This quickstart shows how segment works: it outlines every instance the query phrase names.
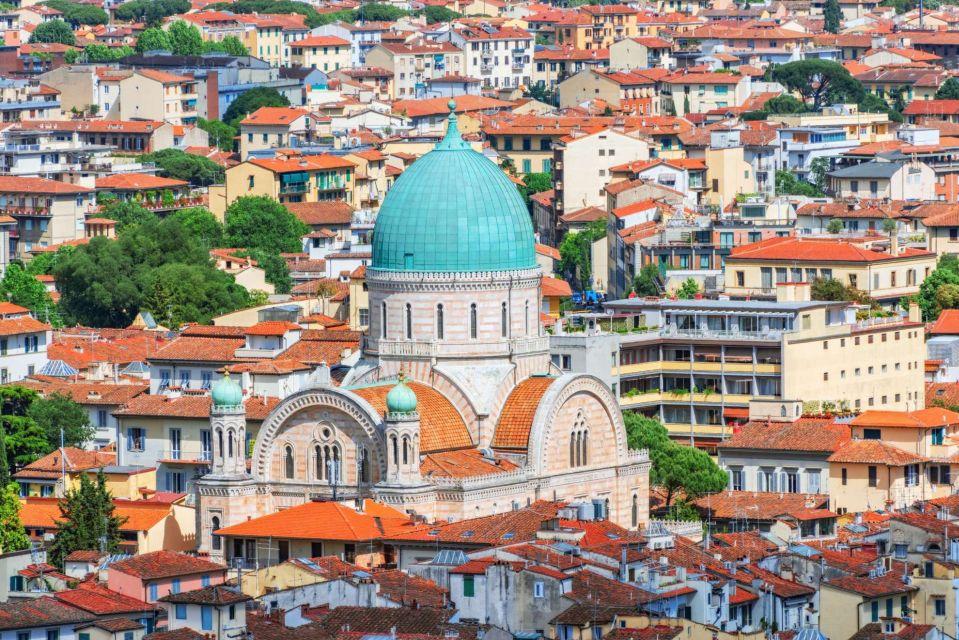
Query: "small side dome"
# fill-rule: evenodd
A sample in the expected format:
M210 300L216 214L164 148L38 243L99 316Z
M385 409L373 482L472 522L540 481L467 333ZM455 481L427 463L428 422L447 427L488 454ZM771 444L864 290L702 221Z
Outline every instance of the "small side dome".
M405 379L401 377L398 382L389 392L386 397L387 411L390 413L398 413L405 414L415 412L417 407L417 397L411 388L405 383Z
M223 378L213 385L211 392L212 401L214 407L228 407L243 405L243 392L241 387L237 382L230 378L229 372L225 372Z

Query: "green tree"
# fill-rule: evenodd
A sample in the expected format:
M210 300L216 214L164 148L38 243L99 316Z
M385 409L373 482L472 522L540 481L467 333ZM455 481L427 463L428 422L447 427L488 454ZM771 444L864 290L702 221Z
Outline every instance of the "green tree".
M402 17L408 15L408 12L392 5L380 3L369 3L361 5L357 12L357 18L364 21L383 22L393 22Z
M790 91L800 94L804 102L810 102L812 111L818 111L826 105L836 103L858 103L863 99L864 91L862 84L852 77L848 70L837 62L815 58L811 58L776 66L771 71L772 80L782 84Z
M62 12L64 21L74 26L87 25L106 25L109 21L109 17L106 11L99 7L93 5L71 2L68 0L45 0L43 4L57 10Z
M9 264L3 277L0 281L0 298L27 308L41 321L47 321L59 327L59 317L56 311L56 307L45 287L20 263Z
M775 175L776 195L804 195L810 197L822 197L824 194L813 184L797 178L792 172L782 170L778 170Z
M588 290L592 285L592 273L591 258L592 244L606 235L607 231L607 220L598 220L588 224L585 230L567 233L560 245L560 269L567 276L567 280L575 279L579 284L579 290Z
M141 33L136 42L135 48L138 53L144 53L148 51L161 50L172 51L172 46L170 38L166 31L157 27L152 27L146 29Z
M899 122L903 121L902 114L890 105L887 101L875 94L867 92L865 92L858 104L860 112L879 113L886 113L892 121Z
M159 25L164 18L175 15L184 14L191 10L190 0L133 0L117 6L114 10L114 15L117 20L132 22L144 22L151 27Z
M7 553L30 548L30 541L20 519L21 502L19 496L19 484L9 481L0 486L0 551Z
M120 232L128 226L138 224L156 217L155 214L138 203L130 201L118 201L102 207L99 216L117 221L117 231Z
M262 107L282 107L290 105L289 100L274 89L266 87L258 87L241 93L229 106L223 116L223 121L235 126L247 115Z
M270 283L274 285L275 293L282 294L289 293L292 287L292 281L287 262L278 253L261 250L253 250L244 253L257 262L258 266L264 270L265 279Z
M118 549L121 538L120 528L125 521L116 515L112 496L106 486L106 477L101 469L93 481L86 473L80 475L80 483L76 488L68 491L59 505L61 514L57 521L57 531L53 542L48 551L48 558L56 566L63 567L63 560L71 553L78 550L99 549L109 553L115 553Z
M829 222L826 229L828 233L835 235L840 233L843 231L844 227L842 220L836 218L832 218Z
M529 204L531 195L552 189L552 175L548 172L532 173L526 174L523 178L523 186L517 185L519 190L525 201Z
M219 120L207 120L200 117L197 122L197 126L208 133L209 141L210 144L219 148L224 151L231 152L234 150L234 140L238 134L237 128Z
M676 294L679 299L693 299L698 292L699 294L699 288L697 282L691 277L684 280L677 290Z
M657 285L660 275L659 268L654 263L650 263L643 266L634 279L633 288L634 292L639 296L643 297L648 296L654 296L658 297L660 293L659 286Z
M203 41L199 29L195 26L182 20L177 20L171 24L168 30L169 39L173 53L177 55L199 55L203 53Z
M922 312L923 319L928 322L937 319L942 310L948 308L959 308L959 260L954 256L947 254L940 258L936 269L926 277L920 286L916 301Z
M549 87L543 82L532 83L527 90L526 95L531 98L538 101L551 106L558 106L558 95L557 91Z
M935 99L948 99L955 100L959 99L959 80L955 77L951 77L946 79L938 89L935 95Z
M813 183L819 191L825 193L828 186L828 172L830 168L830 162L828 158L820 156L813 159L810 165L810 174Z
M75 45L75 37L73 31L67 23L62 20L57 19L52 21L43 22L36 26L29 40L30 43L58 43L72 46Z
M8 473L12 473L53 450L54 446L48 441L42 428L26 415L29 408L39 395L35 391L16 385L0 386L0 429L3 433L5 454L9 465Z
M115 62L134 53L134 50L128 46L114 47L98 44L92 44L85 47L82 52L70 51L75 54L75 62L78 61L90 63L106 63Z
M451 22L462 15L444 6L433 5L429 5L424 8L422 12L426 19L428 24Z
M143 294L133 277L136 265L131 256L126 254L119 243L103 237L95 237L87 244L80 247L55 266L54 273L61 295L59 306L61 311L70 323L101 327L127 327L140 309Z
M11 482L11 468L6 449L6 438L5 431L0 424L0 486L5 486Z
M237 36L226 36L221 42L222 47L224 52L230 55L237 56L244 56L249 55L249 51Z
M839 32L841 24L842 15L838 0L826 0L823 10L824 22L824 31L835 34Z
M763 110L771 114L789 114L802 113L809 110L806 104L793 96L788 94L784 94L770 99L763 105Z
M627 410L623 415L628 445L632 449L647 449L652 465L650 480L651 484L666 488L666 507L671 506L674 496L681 491L690 500L723 490L726 486L727 476L704 451L680 445L671 440L665 427L657 420Z
M206 186L222 182L225 176L224 168L208 158L187 153L178 149L169 148L140 156L140 161L156 163L160 174L164 177L186 181L195 186Z
M309 232L309 227L292 214L285 206L266 196L245 196L237 199L227 208L225 216L225 239L228 246L270 252L297 252L302 250L302 237Z
M844 284L840 281L834 278L816 278L811 284L811 296L813 300L828 301L845 301L874 306L877 304L866 293L855 288Z
M249 295L243 287L235 283L233 277L208 265L177 263L168 263L151 270L144 284L144 308L150 311L161 324L173 328L188 323L210 324L215 316L240 308L246 307L249 303Z
M183 208L175 212L171 217L177 221L188 231L191 236L209 248L222 247L224 231L224 227L209 210L203 207Z
M44 431L47 441L59 445L60 439L60 429L64 432L64 445L80 448L84 448L93 438L95 431L90 422L88 412L80 405L64 394L56 392L44 397L39 397L34 400L27 412L27 417L32 420Z

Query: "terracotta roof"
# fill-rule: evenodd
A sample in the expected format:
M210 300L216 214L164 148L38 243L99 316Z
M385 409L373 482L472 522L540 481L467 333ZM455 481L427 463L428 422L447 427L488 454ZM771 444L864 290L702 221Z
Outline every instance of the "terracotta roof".
M352 162L341 157L328 154L320 154L318 155L307 155L289 159L269 158L254 158L247 161L250 163L277 173L283 173L337 169L353 169L356 165Z
M296 323L284 321L262 321L244 329L244 335L261 336L282 336L291 331L302 331L302 327Z
M18 479L37 478L60 478L64 469L71 473L114 465L116 461L116 453L112 451L89 451L71 447L62 447L25 466L15 473L13 477Z
M120 527L120 531L131 532L147 531L170 515L171 511L171 505L166 503L139 500L135 501L114 499L115 515L124 520ZM23 500L20 515L21 521L25 527L37 529L56 530L58 521L62 516L59 506L59 500L55 498L41 498L31 497Z
M139 173L120 173L96 178L95 183L97 189L128 190L143 190L177 188L184 188L188 186L188 182Z
M309 112L303 109L288 107L260 107L255 111L247 115L240 123L242 125L261 125L272 126L287 125L304 115L308 115ZM295 44L291 42L291 47Z
M212 402L210 395L183 395L176 397L159 394L142 394L132 399L127 405L116 411L113 415L132 416L145 416L200 419L208 419ZM262 421L279 402L279 398L255 396L246 398L244 402L247 420Z
M554 247L538 243L535 244L535 249L538 254L547 256L555 260L560 260L561 258L559 251Z
M406 515L386 505L365 499L363 512L335 502L308 502L218 530L217 535L243 537L267 537L309 540L367 541L380 539L412 527L412 523Z
M779 548L767 539L757 530L731 533L716 533L712 536L714 544L712 551L720 554L724 560L736 562L746 559L751 562L759 561L775 551Z
M903 113L903 115L911 116L915 115L932 116L939 116L959 114L959 100L947 99L936 99L932 100L914 100L908 104Z
M923 461L922 457L905 451L881 440L853 440L846 443L828 458L829 462L859 464L880 464L890 466L902 466L919 463Z
M959 424L959 413L942 408L931 407L929 408L910 412L890 411L868 410L857 416L849 423L854 426L868 427L930 428L934 427Z
M828 496L817 494L784 493L741 491L724 491L694 500L694 505L703 512L710 512L712 517L723 520L741 517L743 513L748 513L751 520L770 521L791 511L809 508L819 508L828 504Z
M873 577L854 576L850 575L838 577L823 581L823 585L854 593L870 598L903 593L907 593L917 590L916 586L905 583L900 573L890 571L881 576Z
M65 562L89 563L98 564L103 557L108 554L95 550L79 550L71 552L65 559Z
M600 603L609 606L636 608L640 602L644 600L648 592L627 583L600 575L588 569L583 569L573 574L572 588L563 596L582 605L593 605Z
M44 596L36 599L29 599L20 601L12 600L3 604L0 608L0 630L31 629L43 626L52 626L69 625L94 620L94 615L63 603L49 596Z
M531 377L517 384L505 402L497 423L492 442L494 448L526 450L534 416L542 398L548 387L554 383L556 379L551 377Z
M541 294L544 298L555 297L572 297L572 289L567 281L547 276L543 276L541 282Z
M140 75L164 84L170 84L190 82L195 82L194 78L189 76L174 74L154 69L144 68L140 68L135 71Z
M223 585L214 585L209 587L178 593L171 593L160 598L159 601L177 604L190 604L219 606L233 604L253 600L250 596Z
M848 425L835 423L831 418L802 418L794 422L753 421L735 430L732 437L717 446L723 449L755 449L785 451L801 451L831 453L844 442L852 438Z
M447 450L472 447L473 443L465 421L450 400L433 388L418 382L409 382L408 385L416 395L418 402L417 409L420 415L420 432L421 436L420 449L423 454ZM354 393L368 401L381 416L386 416L386 396L395 384L380 384L371 386L349 389Z
M31 316L23 316L12 318L4 318L0 319L0 336L6 336L46 331L52 328L50 325L39 321Z
M789 237L776 237L733 248L727 260L747 260L843 262L865 263L887 261L918 257L931 257L935 255L925 250L906 248L897 256L865 248L855 243L828 239L808 239Z
M227 567L196 557L170 551L161 550L135 556L110 564L110 571L116 571L137 577L143 580L152 580L171 577L208 573L225 572Z
M333 201L294 203L289 203L285 205L296 217L309 226L327 225L349 225L352 219L353 209L348 203L340 200Z
M397 100L392 104L394 113L404 113L411 118L445 114L449 114L448 97L413 100ZM482 96L466 94L455 96L456 107L454 111L459 114L495 109L499 110L511 107L512 103Z
M937 319L928 330L931 335L959 335L959 309L943 309Z
M98 616L127 614L154 611L157 607L137 599L122 594L100 585L88 582L81 582L76 589L58 592L54 597L65 603Z
M350 42L341 38L333 36L313 36L299 40L289 43L290 48L313 47L331 47L350 46Z
M337 638L343 638L344 628L362 637L366 634L395 634L402 639L401 634L420 634L414 638L423 638L423 636L444 637L446 625L455 613L453 609L441 609L433 607L414 609L410 607L347 607L341 606L334 609L319 621L319 625L326 629ZM461 640L466 640L460 635Z
M424 456L420 464L420 473L426 477L446 477L459 478L488 475L516 470L519 466L505 458L487 459L478 449L459 450L431 453Z
M566 213L560 216L560 220L567 224L586 223L609 218L605 209L594 206L589 206Z
M79 194L92 192L92 189L73 184L35 177L13 176L0 176L0 193L32 193L56 195L61 194Z
M670 626L666 624L653 624L642 629L625 627L615 627L610 631L603 635L604 640L672 640L682 633L683 629L680 625Z
M226 362L235 361L235 351L245 345L245 340L242 335L233 337L197 336L183 334L162 348L152 355L151 360L164 361Z
M175 630L165 631L157 631L143 636L143 640L207 640L207 636L188 627L182 627Z
M527 542L535 540L537 532L541 529L543 522L556 518L559 509L564 503L538 501L527 507L504 513L452 522L421 526L389 536L389 540L453 544L477 546L501 545L510 542Z
M379 588L379 594L403 606L416 608L421 607L431 607L442 608L446 606L448 601L448 590L434 582L424 577L409 574L401 570L393 569L394 570L378 571L373 573L372 578Z

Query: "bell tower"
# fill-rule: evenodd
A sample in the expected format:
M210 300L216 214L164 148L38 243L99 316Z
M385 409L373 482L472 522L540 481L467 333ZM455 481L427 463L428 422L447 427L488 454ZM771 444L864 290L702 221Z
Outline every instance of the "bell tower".
M417 408L417 397L406 383L405 378L401 374L398 382L386 396L387 410L385 429L387 448L387 466L386 483L394 485L419 485L422 480L419 469L420 425L420 418Z

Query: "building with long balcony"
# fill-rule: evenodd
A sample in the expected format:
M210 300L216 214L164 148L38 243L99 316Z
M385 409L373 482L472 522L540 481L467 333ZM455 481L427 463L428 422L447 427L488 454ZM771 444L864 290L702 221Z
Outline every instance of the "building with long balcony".
M748 419L750 400L798 399L835 408L913 410L924 408L924 331L915 308L906 316L857 320L858 306L845 302L810 301L808 285L784 285L776 301L744 300L676 300L635 298L608 303L608 314L585 315L581 327L568 326L550 337L553 363L564 371L584 371L587 366L604 379L616 393L622 408L659 418L674 437L702 447L711 447L733 434L731 425Z
M483 87L488 89L513 88L530 85L533 74L533 35L525 30L512 27L495 28L486 23L476 27L464 27L450 30L448 36L451 42L463 51L464 65L464 75L481 79Z
M16 221L16 229L9 233L15 243L11 257L25 258L34 249L76 240L83 236L85 213L94 205L94 190L83 186L34 177L0 176L0 215L9 216Z

